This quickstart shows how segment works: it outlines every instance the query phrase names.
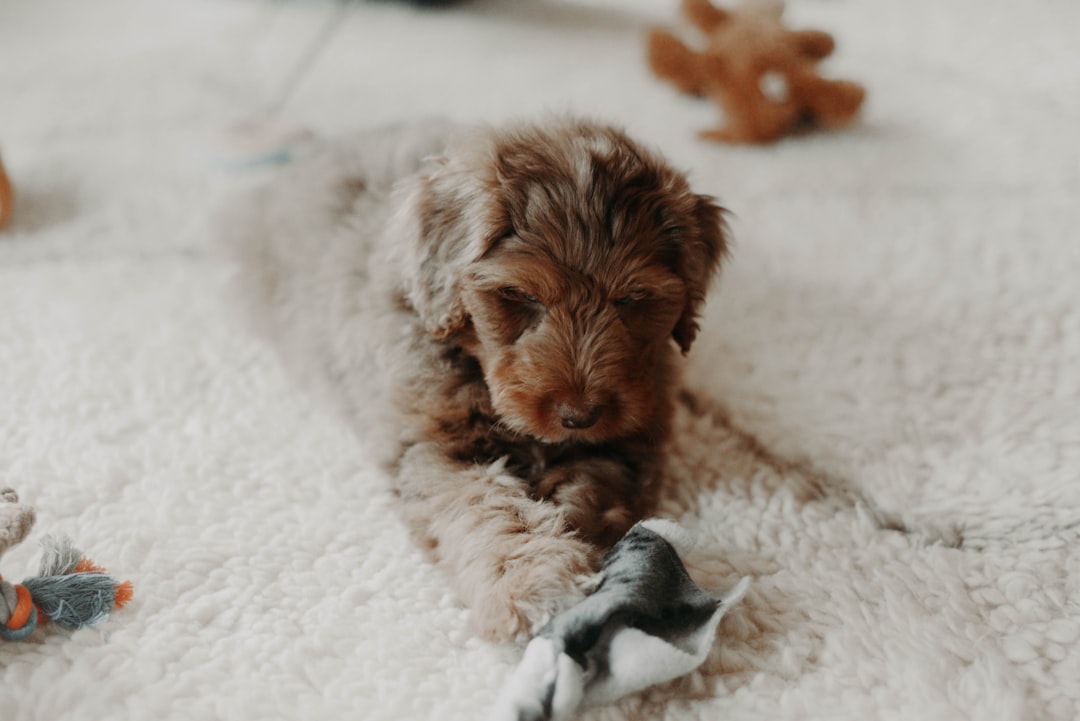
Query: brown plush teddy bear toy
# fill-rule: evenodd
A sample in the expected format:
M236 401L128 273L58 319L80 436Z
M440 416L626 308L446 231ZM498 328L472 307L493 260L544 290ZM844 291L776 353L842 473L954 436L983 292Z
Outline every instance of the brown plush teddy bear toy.
M766 143L807 125L839 129L856 117L865 95L864 89L856 83L824 79L817 72L817 63L831 54L835 46L831 35L817 30L790 31L781 24L783 5L752 5L728 11L714 6L707 0L683 0L682 14L708 37L705 49L695 52L667 30L655 29L649 34L648 59L654 73L689 94L710 97L724 109L726 127L700 132L702 138L734 143Z

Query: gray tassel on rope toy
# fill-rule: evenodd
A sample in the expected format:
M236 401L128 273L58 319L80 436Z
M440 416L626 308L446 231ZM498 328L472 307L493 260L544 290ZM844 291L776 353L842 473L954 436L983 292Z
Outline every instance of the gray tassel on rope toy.
M114 608L122 607L132 596L131 582L118 582L82 555L70 539L46 537L42 540L43 553L37 577L27 578L19 585L0 578L0 638L11 641L22 640L30 636L38 626L48 621L67 629L76 629L102 622ZM17 494L11 489L1 489L0 494L0 558L10 548L23 541L29 534L36 518L33 508L19 503Z

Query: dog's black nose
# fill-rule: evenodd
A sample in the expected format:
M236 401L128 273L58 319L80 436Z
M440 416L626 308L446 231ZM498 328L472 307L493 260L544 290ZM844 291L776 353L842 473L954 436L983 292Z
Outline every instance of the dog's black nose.
M597 405L581 405L561 403L557 405L556 412L561 421L563 427L569 429L585 429L594 426L602 414L602 407Z

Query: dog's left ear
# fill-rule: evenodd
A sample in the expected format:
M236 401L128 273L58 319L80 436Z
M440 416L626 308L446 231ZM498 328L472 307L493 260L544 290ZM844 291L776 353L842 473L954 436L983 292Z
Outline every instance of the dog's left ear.
M452 155L431 159L424 170L398 189L397 215L391 225L395 255L403 270L406 297L423 321L428 332L440 340L449 338L466 326L469 319L461 297L461 283L468 267L486 251L491 242L488 201L492 196L490 179L486 178L483 169L492 165L484 158L487 147L482 138L458 147Z
M728 233L724 218L725 211L710 196L694 195L690 199L692 206L680 226L680 253L677 263L677 271L687 285L686 305L673 331L672 336L684 354L688 352L699 330L698 318L710 284L728 250Z

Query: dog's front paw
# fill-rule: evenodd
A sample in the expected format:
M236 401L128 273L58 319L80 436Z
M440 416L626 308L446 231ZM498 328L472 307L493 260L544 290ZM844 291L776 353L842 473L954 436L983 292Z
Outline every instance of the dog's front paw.
M476 589L472 610L472 623L478 634L491 641L526 640L534 635L558 613L581 600L595 586L598 552L594 547L577 539L539 536L531 538L512 555L500 563L496 580L489 588Z

